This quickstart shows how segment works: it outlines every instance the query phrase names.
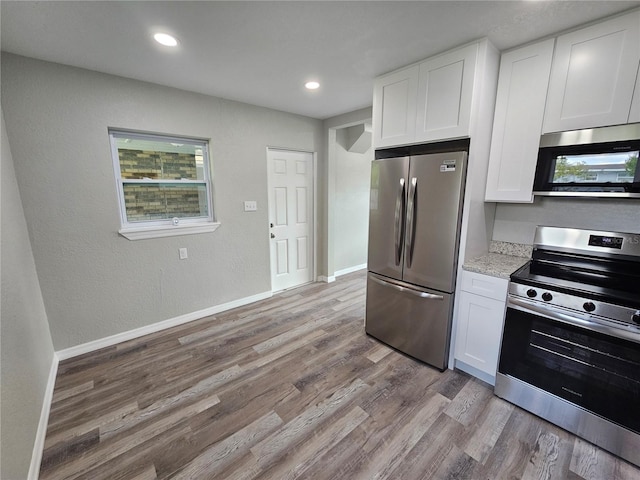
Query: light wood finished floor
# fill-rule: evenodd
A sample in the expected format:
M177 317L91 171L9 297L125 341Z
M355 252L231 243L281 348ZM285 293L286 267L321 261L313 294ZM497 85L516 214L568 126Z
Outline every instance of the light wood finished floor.
M363 325L365 272L359 272L339 278L334 284L311 284L254 304L60 363L40 475L41 479L243 479L527 479L638 479L639 469L494 396L491 388L467 375L449 370L442 373L407 357L366 336Z

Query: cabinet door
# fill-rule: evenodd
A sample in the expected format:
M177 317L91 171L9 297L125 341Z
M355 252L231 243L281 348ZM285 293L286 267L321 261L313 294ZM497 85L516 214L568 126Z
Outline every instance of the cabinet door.
M628 123L633 123L640 122L640 65L639 65L637 74L636 79L636 84L634 90L634 94L629 115Z
M630 103L631 104L640 52L640 12L636 11L583 29L560 36L557 40L550 81L543 133L628 123Z
M459 299L458 319L455 348L455 358L495 378L504 318L505 302L484 297L461 291Z
M554 38L502 54L501 60L486 189L485 201L520 202L533 202L532 191L545 106L554 45Z
M412 143L415 139L416 103L419 67L417 65L384 76L376 79L374 83L373 114L373 146L378 148Z
M478 45L474 44L428 60L420 64L418 92L418 105L416 135L416 141L428 141L468 136L469 132L473 87Z

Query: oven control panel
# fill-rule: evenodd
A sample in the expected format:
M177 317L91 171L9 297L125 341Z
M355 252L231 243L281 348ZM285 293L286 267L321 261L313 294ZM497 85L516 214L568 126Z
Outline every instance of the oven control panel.
M585 314L590 314L594 316L617 322L621 322L631 326L640 326L640 310L635 309L599 301L575 295L558 292L548 288L533 287L528 285L512 282L509 283L509 294L517 297L521 297L539 304L546 304L550 307L558 307L571 310Z

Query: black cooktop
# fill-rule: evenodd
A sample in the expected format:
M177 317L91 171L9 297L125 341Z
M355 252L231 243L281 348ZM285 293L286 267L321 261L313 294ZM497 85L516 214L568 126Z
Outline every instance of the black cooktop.
M640 262L635 262L624 259L610 259L542 250L534 250L533 259L511 275L511 281L541 288L549 288L559 292L637 309L640 309Z

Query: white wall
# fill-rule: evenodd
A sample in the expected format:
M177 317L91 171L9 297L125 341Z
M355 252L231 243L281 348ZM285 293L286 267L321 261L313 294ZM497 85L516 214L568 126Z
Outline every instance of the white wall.
M325 229L323 237L325 242L322 261L327 278L332 278L340 268L336 267L336 251L340 234L336 231L337 210L340 206L336 204L336 186L340 146L337 140L337 130L366 122L371 122L373 108L369 107L323 120L324 142L326 146L326 162L324 166L324 179L322 205L322 223Z
M347 270L367 263L369 205L371 165L374 155L374 150L370 147L366 153L354 153L346 150L348 129L337 129L336 142L335 184L334 201L335 214L334 229L335 233L334 260L335 271Z
M493 240L527 244L532 244L536 226L540 225L577 228L635 233L640 233L640 200L634 199L588 199L566 198L560 199L536 197L534 204L497 204L493 234Z
M33 257L14 169L14 164L5 128L4 115L2 116L1 159L1 324L0 332L1 342L1 389L0 394L1 416L0 479L23 479L27 477L48 379L54 356L54 351Z
M257 294L270 291L266 155L267 146L318 152L318 159L323 159L323 134L321 121L245 104L2 53L2 103L34 255L55 349L59 350ZM214 233L136 241L130 241L118 235L119 223L118 205L107 131L108 127L209 138L213 168L215 211L221 227ZM258 212L243 212L243 200L258 200ZM187 247L189 259L179 261L178 248ZM324 238L319 238L319 250L323 249Z

